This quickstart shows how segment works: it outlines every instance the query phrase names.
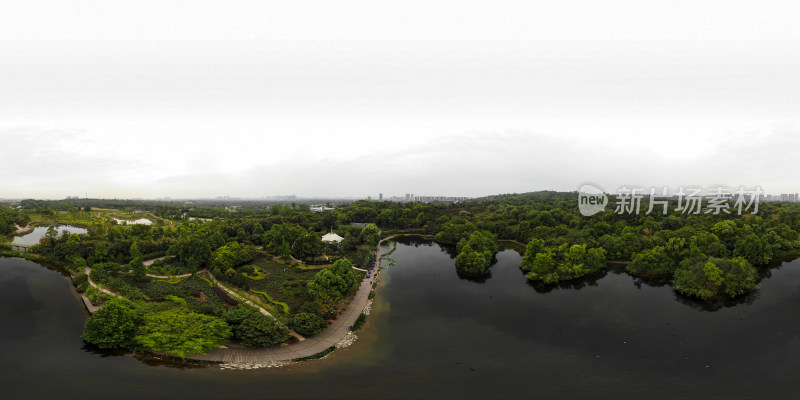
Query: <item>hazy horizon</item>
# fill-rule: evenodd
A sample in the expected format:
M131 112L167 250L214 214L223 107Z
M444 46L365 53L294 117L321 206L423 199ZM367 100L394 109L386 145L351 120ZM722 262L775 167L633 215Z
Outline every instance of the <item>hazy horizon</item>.
M584 182L595 182L610 191L623 185L661 186L761 186L768 194L799 193L798 160L792 151L800 148L800 28L795 17L800 9L794 2L633 2L382 2L136 2L3 2L0 26L0 167L4 171L0 198L59 198L88 195L97 198L171 198L257 197L291 194L304 197L343 197L435 195L472 197L543 190L574 191Z

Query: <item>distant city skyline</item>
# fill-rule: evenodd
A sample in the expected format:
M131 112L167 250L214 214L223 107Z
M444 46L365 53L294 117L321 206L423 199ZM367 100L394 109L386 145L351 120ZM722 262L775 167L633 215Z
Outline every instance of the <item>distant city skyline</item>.
M474 197L545 190L572 191L587 180L612 189L629 183L645 186L715 185L760 186L770 193L799 193L797 151L800 147L800 29L794 2L689 2L680 4L631 1L542 3L518 1L459 4L409 0L405 2L278 2L196 3L187 1L122 3L98 1L56 3L33 1L4 3L0 21L0 198L62 198L71 195L111 198L170 198L259 197L280 193L324 197L404 196L408 193Z

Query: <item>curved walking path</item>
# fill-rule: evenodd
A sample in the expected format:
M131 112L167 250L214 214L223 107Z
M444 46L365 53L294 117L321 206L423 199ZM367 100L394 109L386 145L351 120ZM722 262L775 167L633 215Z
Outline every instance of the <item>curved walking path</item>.
M237 364L249 364L270 362L285 361L312 356L322 352L335 345L346 336L368 303L368 296L376 279L377 273L370 279L364 279L361 283L357 292L344 311L321 333L304 341L289 345L283 345L278 347L261 349L242 349L220 348L209 351L207 354L190 356L186 359ZM380 243L376 248L376 272L380 269Z
M294 344L285 344L277 347L261 349L237 348L220 348L209 351L206 355L201 354L185 357L190 360L236 364L251 364L286 361L313 356L326 350L340 342L347 334L365 308L369 300L369 294L377 278L380 267L380 246L385 241L392 237L380 241L376 247L375 258L375 270L370 279L363 279L355 295L346 308L322 333L310 338L305 338L290 329L290 333L301 340ZM258 309L262 314L271 316L268 311L222 285L209 272L209 275L214 283L234 298ZM91 303L84 297L84 301L92 314L100 308L96 306L90 307ZM98 287L90 278L89 283L103 292L116 296L113 292ZM164 277L147 274L151 277L170 278L174 277ZM90 274L90 268L86 267L85 272Z
M89 284L97 289L103 293L111 295L115 297L119 295L107 289L101 287L91 280L90 275L91 269L87 266L88 267L84 267L84 271L87 276L88 282ZM98 309L100 308L99 306Z
M208 272L208 275L213 283L234 298L241 302L243 302L256 309L262 314L274 318L274 316L265 309L240 295L232 290L221 284L211 273L206 270L202 270L197 273ZM190 272L189 274L176 275L166 276L150 274L146 274L147 277L159 279L165 279L184 278L192 276ZM102 305L95 305L84 295L82 295L83 298L88 310L93 313L100 309ZM109 290L100 287L89 278L88 283L102 292L114 296L119 296L119 295ZM298 338L299 341L303 341L307 339L289 328L289 333ZM84 270L88 277L90 273L90 268L86 266ZM130 274L130 271L122 273Z
M256 309L262 314L273 318L275 317L265 309L259 305L246 298L232 290L222 284L208 271L208 275L215 285L219 287L224 291L237 300L243 302ZM287 327L290 333L301 341L307 340L305 337L292 330ZM201 272L208 270L198 271Z
M93 314L102 308L102 304L96 305L91 301L88 298L85 293L81 293L80 296L90 314ZM118 296L117 294L106 289L100 287L94 282L93 282L89 276L90 274L90 268L88 267L84 267L84 271L87 276L88 283L93 287L97 289L103 293L108 294L114 296Z
M143 263L145 266L149 266L153 264L156 261L161 260L167 258L167 256L157 258L148 260L143 262Z

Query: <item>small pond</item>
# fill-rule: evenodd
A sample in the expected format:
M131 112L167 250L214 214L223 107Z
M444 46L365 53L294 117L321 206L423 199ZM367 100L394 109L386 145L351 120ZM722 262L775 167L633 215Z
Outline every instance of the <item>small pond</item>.
M49 227L35 227L33 231L27 234L20 236L15 236L13 240L14 243L25 245L31 245L38 244L41 238L43 238L47 232ZM87 230L83 228L67 225L54 226L60 236L64 232L67 232L77 234L83 234L87 233Z

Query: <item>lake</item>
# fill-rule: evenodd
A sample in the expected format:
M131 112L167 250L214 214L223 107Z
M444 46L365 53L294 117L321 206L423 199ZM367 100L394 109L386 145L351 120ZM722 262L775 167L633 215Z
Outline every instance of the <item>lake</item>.
M40 239L44 237L47 232L49 227L35 227L33 231L21 236L14 237L13 242L19 244L28 245L39 244ZM87 230L83 228L66 225L62 225L58 226L54 226L60 236L64 231L76 234L83 234L87 233Z
M0 370L0 391L4 398L145 398L184 397L194 399L233 398L470 398L726 398L797 398L800 388L796 383L797 357L800 352L800 261L789 261L767 272L758 292L740 301L707 305L676 295L669 285L639 280L613 268L574 284L551 288L531 286L518 268L520 255L510 250L500 252L488 278L478 282L457 276L451 249L424 240L402 239L391 257L397 263L384 271L373 312L355 345L323 360L280 368L249 371L222 371L214 367L196 368L92 350L79 337L87 313L68 281L56 272L22 259L0 258L0 343L4 343Z

